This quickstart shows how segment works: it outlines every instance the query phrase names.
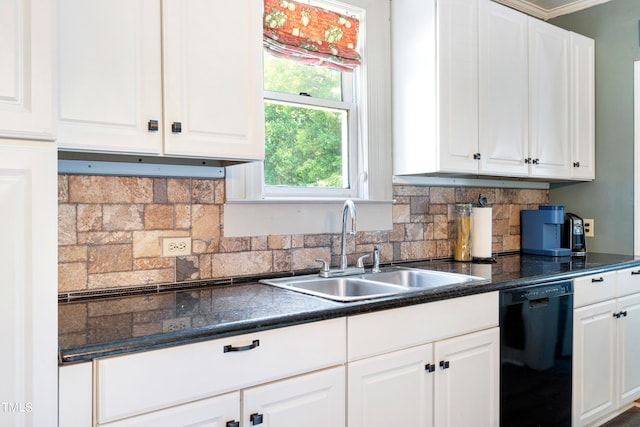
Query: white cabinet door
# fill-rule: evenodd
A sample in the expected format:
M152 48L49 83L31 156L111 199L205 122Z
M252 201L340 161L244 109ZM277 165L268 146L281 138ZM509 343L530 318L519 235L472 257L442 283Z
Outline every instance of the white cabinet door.
M574 427L586 425L615 409L616 405L616 335L616 320L613 315L616 311L616 300L610 300L574 310L573 333L573 403L572 414Z
M433 426L433 344L426 344L350 363L348 367L348 423L349 427L427 426Z
M56 171L57 157L55 144L45 143L11 142L0 142L0 232L4 244L0 246L0 325L0 340L2 347L0 354L0 403L0 426L46 426L57 420L57 207Z
M436 363L435 382L434 425L440 427L475 426L499 426L499 327L453 338L435 344L435 359Z
M489 0L481 0L479 22L479 115L479 130L480 174L515 176L527 176L529 166L524 162L528 155L528 38L527 15Z
M59 100L58 123L58 142L60 148L101 151L160 154L162 147L162 131L149 131L149 121L162 121L161 100L161 81L160 4L158 0L143 0L132 3L126 0L98 0L89 2L81 0L59 0L59 61L58 80Z
M249 389L243 392L243 426L260 425L266 427L339 427L345 425L345 368L341 366L326 370L304 375Z
M226 2L205 0L165 0L163 4L163 23L164 69L165 149L167 154L238 159L262 159L264 155L262 43L262 3L254 0L230 1ZM180 133L175 127L180 123Z
M529 18L529 111L530 177L571 178L570 160L569 95L569 32L540 20Z
M235 422L239 422L240 416L240 392L235 392L190 403L115 422L106 424L99 424L99 426L114 427L228 427Z
M0 137L40 139L54 139L52 83L53 69L53 26L55 14L54 1L42 0L11 0L0 2L0 77Z
M595 87L594 66L595 44L594 40L575 33L571 33L571 98L570 102L571 118L571 163L572 179L591 180L595 179Z
M639 362L640 348L640 294L635 294L630 296L619 298L617 311L620 315L617 321L618 327L618 368L619 376L618 383L619 395L618 408L634 401L640 396L640 366Z
M437 6L438 38L438 73L439 103L439 148L438 153L441 171L477 173L478 163L475 157L478 151L478 0L440 0Z

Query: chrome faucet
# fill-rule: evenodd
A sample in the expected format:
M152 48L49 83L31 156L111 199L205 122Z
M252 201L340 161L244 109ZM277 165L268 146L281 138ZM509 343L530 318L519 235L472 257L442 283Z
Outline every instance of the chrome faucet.
M346 200L343 206L342 217L342 236L340 260L340 267L337 269L330 269L329 262L321 259L316 259L316 262L322 263L323 266L319 273L320 277L331 277L351 275L364 273L365 272L363 259L370 257L368 253L358 258L357 262L355 267L348 267L346 243L347 237L347 217L350 216L351 220L351 230L349 234L354 235L356 234L356 208L352 200Z
M342 219L342 237L341 248L340 265L340 269L343 270L347 269L348 264L347 257L346 241L347 237L346 229L347 219L347 213L349 213L351 220L351 230L350 234L355 235L356 233L356 209L354 203L350 200L346 200L343 206Z

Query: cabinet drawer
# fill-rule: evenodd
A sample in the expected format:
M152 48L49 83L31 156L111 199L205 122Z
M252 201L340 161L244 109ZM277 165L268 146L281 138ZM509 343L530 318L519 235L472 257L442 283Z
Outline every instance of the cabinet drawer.
M587 276L574 279L574 307L579 307L598 302L607 300L616 297L616 272L605 273Z
M97 414L99 424L199 399L269 381L346 362L345 348L346 330L344 318L330 320L236 336L164 349L105 359L97 361Z
M498 292L491 292L384 311L349 317L347 321L348 327L348 360L353 360L400 349L491 327L498 326L499 319Z
M223 426L229 421L236 421L240 419L240 391L231 393L186 404L106 424L99 424L99 427L152 427L205 426Z
M640 267L635 267L617 271L617 295L622 296L640 292Z

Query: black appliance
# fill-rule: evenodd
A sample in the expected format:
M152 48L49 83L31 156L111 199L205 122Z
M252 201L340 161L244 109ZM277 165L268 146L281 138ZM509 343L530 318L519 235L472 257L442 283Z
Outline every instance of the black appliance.
M562 233L562 247L571 249L571 255L575 257L582 257L586 256L586 243L584 225L584 219L573 213L566 213Z
M571 360L572 356L573 304L573 281L567 280L500 291L500 426L505 427L552 427L571 426L572 386Z

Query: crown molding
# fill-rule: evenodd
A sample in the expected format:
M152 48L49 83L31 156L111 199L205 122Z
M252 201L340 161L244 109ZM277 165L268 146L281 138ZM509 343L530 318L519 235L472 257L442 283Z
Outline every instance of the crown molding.
M585 9L611 1L612 0L575 0L565 5L549 9L543 8L526 0L494 0L500 3L518 10L529 15L545 20L545 21L555 17L576 12Z

